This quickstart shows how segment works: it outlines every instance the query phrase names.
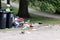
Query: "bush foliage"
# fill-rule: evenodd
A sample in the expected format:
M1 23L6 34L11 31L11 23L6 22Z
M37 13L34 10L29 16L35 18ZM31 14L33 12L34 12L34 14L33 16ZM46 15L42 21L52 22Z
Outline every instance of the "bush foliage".
M57 10L60 14L60 0L28 0L30 6L33 7L31 6L37 7L42 11L50 13L55 13Z

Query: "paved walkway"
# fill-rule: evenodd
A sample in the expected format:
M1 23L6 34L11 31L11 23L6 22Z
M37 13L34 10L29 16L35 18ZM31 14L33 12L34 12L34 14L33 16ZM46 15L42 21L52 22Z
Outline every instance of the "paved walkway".
M19 30L14 30L10 31L12 30L8 31L4 31L0 32L0 40L60 40L60 27L57 25L53 26L52 27L54 28L50 28L46 26L45 27L40 29L41 30L36 31L30 30L32 31L25 31L25 34L20 34L21 30L17 29Z
M30 14L31 13L36 14L42 16L49 17L53 18L60 19L60 15L54 15L41 12L30 8L28 8ZM11 5L17 8L19 7L19 4L15 3L12 3L11 1ZM6 0L2 2L5 3L6 3L6 1Z

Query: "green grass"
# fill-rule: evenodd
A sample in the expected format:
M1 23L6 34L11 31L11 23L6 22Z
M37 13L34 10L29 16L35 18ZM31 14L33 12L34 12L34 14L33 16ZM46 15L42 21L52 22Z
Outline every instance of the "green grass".
M32 23L39 22L40 22L44 24L60 24L60 20L58 19L50 18L42 16L37 15L30 13L31 18L26 18L26 20L31 20ZM16 15L18 11L18 9L14 7L13 6L14 12L15 16ZM5 4L3 4L3 8L6 7Z
M16 1L10 0L12 2L19 3L19 0L14 0Z
M46 17L33 14L29 14L32 16L32 19L29 19L33 21L31 22L40 22L44 24L59 24L60 22L60 20L52 18L50 18Z

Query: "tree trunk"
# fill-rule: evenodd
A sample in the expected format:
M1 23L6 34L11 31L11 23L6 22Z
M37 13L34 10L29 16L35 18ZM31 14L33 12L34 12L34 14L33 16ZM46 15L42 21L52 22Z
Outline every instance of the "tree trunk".
M10 4L10 0L7 0L7 4Z
M0 1L0 10L1 8L1 0Z
M19 0L19 7L18 16L21 17L25 18L29 18L30 16L28 12L28 4L27 0Z

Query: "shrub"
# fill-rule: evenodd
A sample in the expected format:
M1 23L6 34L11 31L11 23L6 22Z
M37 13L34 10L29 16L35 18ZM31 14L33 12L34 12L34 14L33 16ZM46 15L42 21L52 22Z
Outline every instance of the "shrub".
M56 9L53 5L48 3L49 2L41 2L40 8L41 10L42 11L50 13L55 13Z

